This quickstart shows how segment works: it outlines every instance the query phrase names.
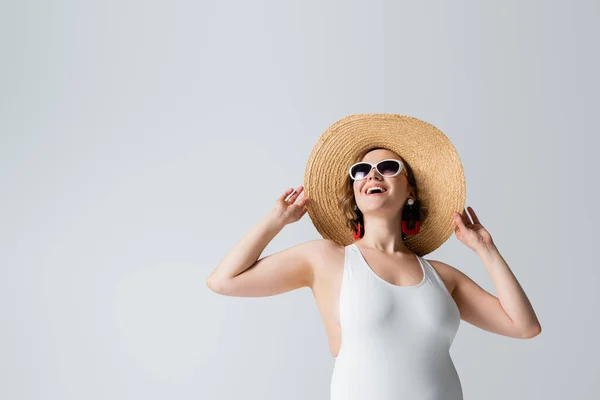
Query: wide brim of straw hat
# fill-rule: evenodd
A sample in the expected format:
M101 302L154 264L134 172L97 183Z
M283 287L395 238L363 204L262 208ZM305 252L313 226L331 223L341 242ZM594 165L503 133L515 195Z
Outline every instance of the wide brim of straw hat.
M323 133L314 147L307 161L304 177L304 195L313 200L306 206L310 219L321 236L345 247L354 242L353 233L346 224L344 215L338 205L339 187L346 181L349 167L363 151L375 147L383 147L395 152L409 164L416 180L418 198L422 205L428 209L428 215L422 223L419 233L406 236L404 243L411 251L420 256L430 253L442 245L454 232L453 212L463 213L466 197L466 185L463 167L455 147L441 131L429 123L410 116L394 114L378 114L354 114L338 120Z

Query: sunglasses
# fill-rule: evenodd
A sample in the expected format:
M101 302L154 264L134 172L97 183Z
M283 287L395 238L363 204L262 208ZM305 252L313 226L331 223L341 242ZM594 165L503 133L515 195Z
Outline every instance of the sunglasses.
M379 163L374 164L362 161L354 164L349 168L349 175L354 180L360 180L365 178L371 171L374 167L383 177L392 177L398 175L404 169L401 161L394 159L387 159L377 162Z

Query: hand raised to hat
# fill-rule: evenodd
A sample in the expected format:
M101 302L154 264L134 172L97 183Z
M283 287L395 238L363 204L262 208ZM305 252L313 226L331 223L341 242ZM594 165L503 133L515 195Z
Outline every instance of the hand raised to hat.
M277 199L273 212L277 219L284 225L298 221L307 211L306 205L309 203L310 199L305 196L298 200L300 193L304 190L304 186L299 186L294 193L293 189L291 188L287 190ZM292 194L287 200L286 201L287 196Z
M489 232L481 224L472 207L467 207L472 218L472 222L464 209L461 214L453 213L453 218L456 225L455 232L457 239L476 252L482 249L494 246L492 238Z

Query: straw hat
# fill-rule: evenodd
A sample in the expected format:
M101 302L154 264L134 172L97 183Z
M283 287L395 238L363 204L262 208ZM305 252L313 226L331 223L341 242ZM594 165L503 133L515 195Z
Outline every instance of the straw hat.
M375 147L384 147L396 153L406 161L411 168L417 184L418 199L422 205L428 209L427 218L422 222L420 232L414 235L407 235L404 242L410 250L421 257L433 251L443 244L454 232L453 212L463 213L466 196L466 184L462 164L456 150L448 138L439 130L430 124L414 117L395 114L381 114L356 114L345 117L334 123L323 133L311 152L307 162L304 177L304 194L313 200L307 205L308 214L318 232L324 237L344 246L354 243L353 232L349 229L341 210L338 206L338 188L347 179L348 169L362 151Z

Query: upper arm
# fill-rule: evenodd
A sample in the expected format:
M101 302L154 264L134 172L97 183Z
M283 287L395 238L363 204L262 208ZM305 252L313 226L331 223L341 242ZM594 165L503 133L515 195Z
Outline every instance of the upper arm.
M452 281L452 289L451 294L460 312L461 319L475 326L490 332L505 336L517 338L521 338L525 337L524 333L514 325L512 320L503 308L498 298L485 290L465 274L459 270L449 265L439 261L432 260L440 274L446 277Z
M234 277L219 283L218 293L223 295L245 297L264 297L279 294L304 287L311 287L314 277L314 266L324 246L325 239L318 239L299 244L259 259L251 267Z

